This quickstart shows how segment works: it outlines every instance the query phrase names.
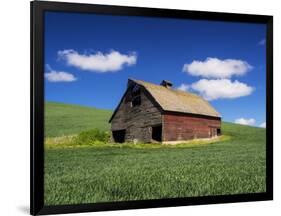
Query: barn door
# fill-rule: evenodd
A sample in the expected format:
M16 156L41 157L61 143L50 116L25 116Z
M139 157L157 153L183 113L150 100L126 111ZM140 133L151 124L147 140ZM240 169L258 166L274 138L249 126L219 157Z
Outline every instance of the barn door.
M117 131L112 131L112 135L114 140L114 142L121 143L125 142L125 140L126 130L115 130Z
M213 127L210 127L210 137L214 137L217 136L217 129Z
M217 129L215 128L213 128L213 135L214 137L217 136Z
M161 142L162 140L162 125L158 125L156 126L152 126L152 139L156 141Z

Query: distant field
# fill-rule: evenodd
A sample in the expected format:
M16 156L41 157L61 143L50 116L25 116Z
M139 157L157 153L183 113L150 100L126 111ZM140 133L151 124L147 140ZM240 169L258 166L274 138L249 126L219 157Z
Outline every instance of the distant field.
M87 130L94 128L98 128L101 130L108 130L110 125L109 125L108 121L113 111L108 110L94 109L96 108L86 107L75 105L51 102L45 102L45 137L54 137L73 134L76 134L82 131Z
M264 192L266 187L265 129L238 125L229 123L222 123L222 133L233 138L228 140L211 144L177 148L161 147L162 148L101 147L65 148L46 149L45 154L45 201L46 205L91 203L98 202L151 199L229 194ZM87 121L86 127L96 126L96 123L91 125L88 120L93 117L98 118L99 125L106 129L108 125L101 119L107 119L108 112L101 112L103 117L99 118L94 112L88 115L86 107L81 120L81 112L77 111L74 119L66 118L69 125L72 121L74 129L70 131L66 128L62 130L58 128L67 124L59 114L65 112L61 109L57 109L56 113L49 112L52 118L47 125L53 125L57 129L47 128L49 135L57 135L67 133L71 134L85 128L82 123ZM56 119L56 115L61 123L51 122ZM56 107L56 104L49 104L49 108ZM77 109L70 107L69 112Z

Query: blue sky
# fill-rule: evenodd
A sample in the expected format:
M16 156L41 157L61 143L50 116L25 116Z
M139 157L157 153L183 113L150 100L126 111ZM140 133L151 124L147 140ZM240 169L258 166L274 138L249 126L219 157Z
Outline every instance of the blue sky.
M234 122L258 126L265 122L266 80L266 53L265 46L266 26L262 24L238 23L158 18L116 16L70 13L45 12L45 100L90 106L100 108L114 110L125 90L128 77L158 83L165 79L172 81L175 88L196 93L208 100L222 115L224 121Z

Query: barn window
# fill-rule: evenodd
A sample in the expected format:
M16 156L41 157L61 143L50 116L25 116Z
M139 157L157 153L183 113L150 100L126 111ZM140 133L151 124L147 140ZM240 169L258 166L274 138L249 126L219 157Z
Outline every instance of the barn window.
M138 106L141 105L141 90L139 86L140 85L137 85L133 86L131 94L132 96L132 101L131 103L132 107Z
M135 97L132 99L132 107L139 106L141 103L141 97L139 96Z
M125 140L126 130L115 130L117 131L112 131L112 134L114 142L121 143L125 142Z
M156 141L161 142L162 140L162 125L158 125L156 126L152 126L152 139Z

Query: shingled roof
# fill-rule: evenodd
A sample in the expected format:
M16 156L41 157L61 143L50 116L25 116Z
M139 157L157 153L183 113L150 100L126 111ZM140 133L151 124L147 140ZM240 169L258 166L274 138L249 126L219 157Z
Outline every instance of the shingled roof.
M129 79L127 83L133 82L143 87L152 97L161 108L164 111L170 111L174 112L194 114L201 115L216 117L221 117L221 115L205 100L199 96L195 94L178 90L147 82L141 80ZM109 120L110 123L119 108L119 107L123 99L126 94L126 91L117 107Z
M158 85L151 83L139 80L129 79L129 83L131 81L136 83L139 85L144 87L151 95L164 111L170 111L184 113L188 113L202 115L217 117L221 117L219 113L205 100L201 97L195 94L183 91L165 87L161 85Z

